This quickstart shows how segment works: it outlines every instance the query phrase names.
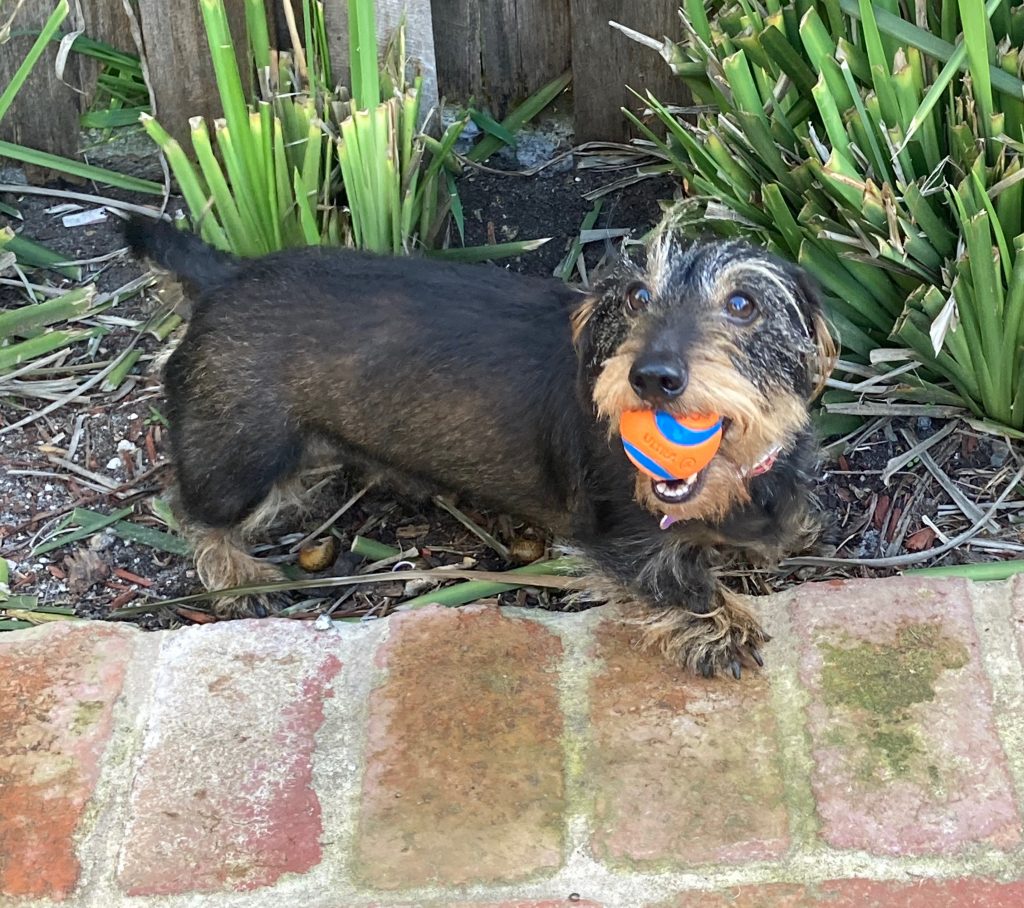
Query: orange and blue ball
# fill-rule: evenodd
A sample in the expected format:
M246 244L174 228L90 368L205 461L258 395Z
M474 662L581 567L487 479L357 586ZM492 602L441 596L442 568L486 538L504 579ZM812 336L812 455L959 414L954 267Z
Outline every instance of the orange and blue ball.
M620 420L620 433L627 457L639 470L657 480L677 480L691 477L708 465L719 449L723 432L722 418L715 414L694 414L678 415L656 410L631 410L623 413Z

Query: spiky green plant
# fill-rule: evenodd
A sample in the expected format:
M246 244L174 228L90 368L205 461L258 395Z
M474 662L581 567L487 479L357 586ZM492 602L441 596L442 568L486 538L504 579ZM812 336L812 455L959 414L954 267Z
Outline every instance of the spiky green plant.
M1024 168L1024 84L1021 80L1024 7L1000 0L932 0L925 5L863 0L766 0L763 6L743 0L685 0L682 42L630 36L657 49L690 90L696 106L682 113L650 96L645 100L668 131L663 140L627 110L627 114L685 179L691 195L679 213L680 220L757 240L804 264L818 278L847 354L867 359L879 347L909 348L922 366L902 391L909 397L941 403L960 402L975 413L1016 429L1024 428ZM900 11L927 15L927 30Z
M162 149L188 206L196 229L210 244L243 255L256 255L287 247L342 242L346 224L334 200L338 192L334 144L324 125L325 99L310 92L292 57L282 54L275 61L271 52L263 0L245 0L249 54L260 90L251 103L244 91L223 0L199 0L224 116L210 127L201 117L190 121L194 162L157 121L146 114L141 117L148 133ZM305 0L303 5L309 21L316 22L318 4ZM322 61L318 58L307 64L314 72L321 72ZM306 49L313 54L318 44Z
M248 47L260 90L257 100L246 99L222 0L200 0L224 116L211 130L201 118L191 121L194 161L152 117L142 116L147 130L166 155L198 230L211 244L248 256L292 246L320 244L350 244L380 252L399 253L436 242L449 200L445 169L458 167L451 151L466 120L453 124L439 141L421 133L420 78L406 82L403 29L382 64L378 63L374 0L349 0L352 91L336 87L328 56L321 1L303 0L302 29L294 55L271 53L263 0L246 0Z
M420 133L422 77L416 76L411 84L407 81L404 26L400 26L379 70L376 56L377 40L375 4L351 0L349 7L349 35L351 67L351 100L345 103L339 126L338 156L356 245L376 252L397 254L411 251L415 244L434 245L448 209L449 192L442 190L446 167L458 168L452 151L468 118L450 124L439 142Z

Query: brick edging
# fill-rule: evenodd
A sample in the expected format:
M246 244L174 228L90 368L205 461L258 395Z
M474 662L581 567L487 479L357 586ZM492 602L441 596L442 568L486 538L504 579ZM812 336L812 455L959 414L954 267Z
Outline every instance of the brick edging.
M681 893L807 883L811 890L776 890L779 899L817 898L822 884L859 878L903 884L926 878L952 890L963 880L1024 881L1020 810L1024 785L1024 672L1020 671L1024 601L1017 581L986 585L905 579L816 585L754 602L773 637L766 673L737 683L691 679L632 649L629 635L607 607L573 615L489 609L428 609L384 621L320 631L298 621L239 622L148 634L121 627L67 624L0 636L0 714L28 746L0 742L0 764L11 759L14 775L0 780L0 867L0 905L230 905L374 906L530 904L577 895L605 906L671 905ZM928 672L935 695L879 720L822 685L820 673L839 647L862 646L870 658L916 643L907 626L946 659L910 651L910 666ZM57 854L78 856L60 880L27 885L15 830L27 826ZM3 793L53 767L69 752L78 756L80 774L35 794L50 809L31 815L31 797L20 807ZM916 807L921 825L894 850L884 825L870 831L893 799ZM69 833L46 837L55 792L79 804ZM863 728L914 739L905 751L865 751ZM968 730L972 739L933 738L917 718ZM33 688L33 661L51 667ZM985 890L995 900L1018 889ZM93 703L77 716L64 707Z

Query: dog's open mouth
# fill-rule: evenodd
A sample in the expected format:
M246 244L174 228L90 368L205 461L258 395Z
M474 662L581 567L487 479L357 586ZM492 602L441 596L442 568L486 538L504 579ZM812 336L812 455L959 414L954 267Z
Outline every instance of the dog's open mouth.
M651 479L651 485L654 496L659 500L667 504L681 504L690 500L699 492L703 485L707 471L706 467L687 479L665 480Z

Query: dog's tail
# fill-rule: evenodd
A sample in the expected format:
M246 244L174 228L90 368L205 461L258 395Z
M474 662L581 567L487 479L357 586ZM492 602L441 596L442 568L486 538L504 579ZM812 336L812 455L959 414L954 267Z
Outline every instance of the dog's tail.
M181 230L166 222L135 216L127 221L124 228L124 236L135 257L148 259L160 268L170 272L192 292L206 292L229 280L239 267L239 260L233 256L215 249L204 242L193 233Z

